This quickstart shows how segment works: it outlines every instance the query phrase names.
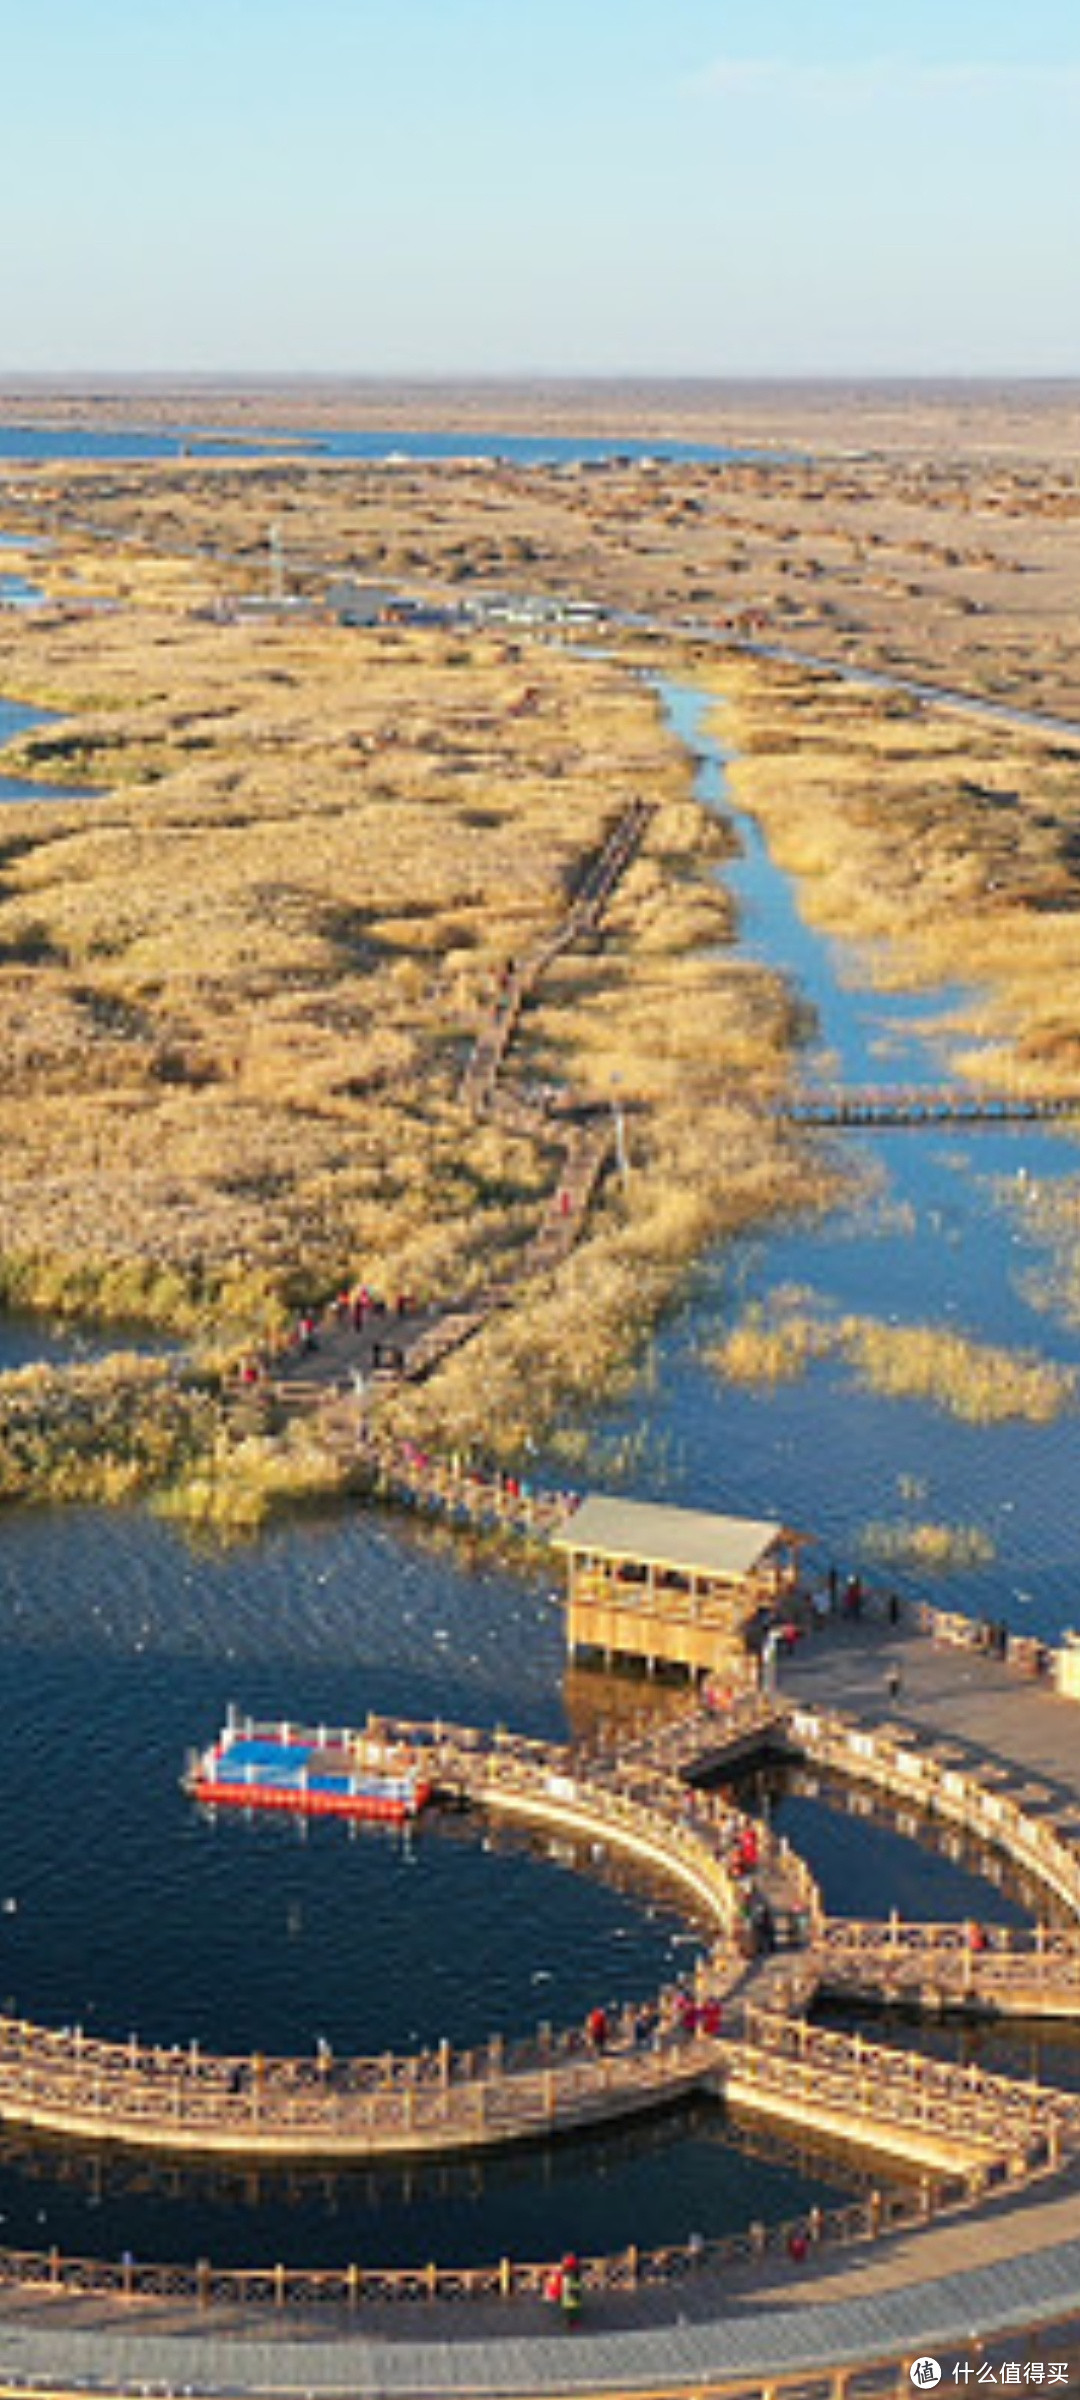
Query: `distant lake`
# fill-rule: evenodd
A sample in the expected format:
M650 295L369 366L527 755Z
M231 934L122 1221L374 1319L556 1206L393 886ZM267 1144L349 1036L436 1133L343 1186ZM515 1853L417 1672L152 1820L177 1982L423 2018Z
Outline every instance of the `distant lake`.
M192 454L214 457L269 455L288 449L307 455L374 460L498 459L522 465L604 463L616 459L637 460L653 458L681 461L778 463L779 453L679 441L543 435L513 435L504 431L468 432L427 430L261 429L236 434L222 429L182 428L173 429L52 427L21 423L0 425L0 458L33 461L85 458L116 462L176 458Z

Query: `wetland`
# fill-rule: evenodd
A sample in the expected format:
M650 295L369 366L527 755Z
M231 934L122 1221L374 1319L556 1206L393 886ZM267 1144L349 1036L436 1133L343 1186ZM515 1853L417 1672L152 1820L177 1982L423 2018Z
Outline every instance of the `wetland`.
M1003 420L1000 449L942 462L931 442L822 466L776 462L673 459L655 467L237 458L94 459L23 457L0 496L10 566L44 588L44 605L0 614L0 690L10 696L0 888L0 1005L9 1070L0 1104L0 1277L8 1315L1 1378L0 1664L21 1732L0 1761L5 1834L0 1996L19 2011L122 2036L295 2047L480 2037L646 1991L694 1939L655 1891L610 1886L535 1851L422 1835L412 1844L201 1822L177 1787L185 1747L211 1737L230 1698L258 1712L351 1720L375 1707L558 1734L622 1704L599 1678L566 1677L551 1576L358 1507L311 1433L237 1439L223 1401L235 1363L353 1280L445 1303L519 1267L560 1170L556 1140L469 1115L460 1072L507 963L551 933L620 810L644 794L655 814L594 945L560 955L520 1023L511 1074L623 1114L628 1174L608 1177L574 1247L423 1385L379 1398L387 1432L567 1481L804 1524L822 1561L885 1562L889 1581L1053 1641L1075 1614L1079 1199L1071 1135L1024 1128L827 1138L789 1131L775 1110L803 1078L1074 1088L1077 758L1005 726L963 727L819 673L695 644L682 611L811 606L816 649L831 607L861 618L835 648L1069 713L1080 689L1053 578L1074 489L1056 454L1020 459ZM686 2238L827 2200L839 2179L818 2160L752 2155L707 2111L634 2137L444 2179L187 2183L16 2143L0 2162L5 2238L31 2246L255 2259L472 2257ZM485 626L344 628L322 608L318 576L357 568L450 596L471 582L582 592L655 618L584 642ZM786 1803L836 1907L871 1909L892 1877L907 1909L923 1870L912 1848L795 1794ZM259 612L272 517L294 518L295 611ZM1001 1909L972 1861L935 1865L934 1910ZM821 528L834 509L869 532L835 578ZM918 592L890 617L875 577L895 542ZM899 1373L902 1336L931 1328L935 1371ZM991 1413L957 1405L978 1367L995 1395ZM765 1335L798 1354L799 1374L768 1370ZM951 605L977 581L981 614Z

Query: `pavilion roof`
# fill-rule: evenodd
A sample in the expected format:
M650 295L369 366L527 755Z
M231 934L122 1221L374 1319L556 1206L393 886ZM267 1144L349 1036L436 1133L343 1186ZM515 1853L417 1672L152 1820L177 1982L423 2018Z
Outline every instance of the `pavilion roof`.
M553 1531L550 1544L557 1550L619 1561L643 1561L678 1572L738 1579L750 1576L779 1542L794 1538L781 1522L748 1519L591 1493Z

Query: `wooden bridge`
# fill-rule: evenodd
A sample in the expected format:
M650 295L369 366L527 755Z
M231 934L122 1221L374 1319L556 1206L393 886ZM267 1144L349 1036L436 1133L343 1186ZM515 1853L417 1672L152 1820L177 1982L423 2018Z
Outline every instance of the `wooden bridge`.
M1064 2149L1080 2141L1080 2097L889 2046L866 2042L861 2036L836 2033L799 2019L749 2006L740 2015L740 2038L730 2044L716 2081L730 2107L761 2117L769 2115L807 2134L898 2155L929 2170L984 2171L988 2182L1003 2175L1018 2180L1034 2168L1057 2165Z
M1056 1094L994 1094L952 1087L835 1088L802 1091L778 1103L773 1113L784 1122L797 1125L845 1128L931 1128L950 1124L989 1127L1016 1122L1066 1119L1080 1116L1080 1096Z
M976 2016L1018 2015L1024 2018L1080 2019L1080 1932L1040 1925L1030 1930L972 1920L962 1923L904 1923L894 1916L885 1922L827 1918L817 1929L813 1956L821 1995L883 2006L901 2004L937 2014L954 2008Z
M752 1744L786 1738L864 1762L857 1731L751 1694L719 1713L697 1710L628 1741L571 1749L444 1724L371 1719L368 1729L419 1766L445 1805L472 1807L626 1855L677 1884L712 1933L690 1983L665 1987L648 2006L607 2009L601 2022L457 2052L447 2041L420 2053L369 2058L222 2056L194 2045L145 2048L0 2016L0 2119L46 2132L174 2153L345 2160L485 2149L636 2115L705 2088L742 2113L892 2157L919 2172L1008 2179L1051 2164L1080 2138L1080 2099L959 2069L807 2025L803 2012L817 1990L911 1990L932 1955L933 1988L985 1995L994 2008L1021 2002L1037 1969L1076 2006L1080 1941L1052 1935L1014 1946L989 1933L981 1950L960 1929L845 1926L825 1918L812 1876L786 1843L720 1795L687 1783L693 1772L729 1773ZM1022 1826L998 1821L1004 1847L1022 1838ZM762 1902L770 1925L767 1942L756 1929ZM317 1739L348 1740L321 1727Z
M89 2039L80 2028L58 2030L0 2016L0 2119L69 2137L107 2140L168 2153L356 2159L488 2148L639 2113L697 2090L720 2059L720 2011L732 1993L753 1987L757 1960L746 1952L742 1887L732 1867L733 1848L748 1820L719 1796L689 1792L679 1776L642 1754L627 1762L603 1752L579 1753L495 1732L373 1719L368 1729L419 1765L445 1805L468 1806L620 1852L678 1885L713 1935L690 1986L666 1986L647 2007L612 2011L601 2038L578 2026L558 2034L546 2027L518 2042L496 2036L482 2049L459 2052L447 2042L421 2054L339 2059L212 2055L196 2045L156 2047ZM821 1912L815 1888L802 1862L764 1826L755 1827L756 1883L781 1941ZM352 1736L320 1727L317 1738L344 1743Z

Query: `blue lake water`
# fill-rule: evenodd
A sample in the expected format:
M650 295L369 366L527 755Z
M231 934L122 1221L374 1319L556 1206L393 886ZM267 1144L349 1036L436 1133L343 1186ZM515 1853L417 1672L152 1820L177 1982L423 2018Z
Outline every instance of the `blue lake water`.
M84 787L61 786L3 774L3 746L24 734L53 721L49 712L0 697L0 802L60 801L65 802L94 797L93 792Z
M565 1688L560 1605L548 1579L520 1575L368 1512L305 1519L230 1553L191 1545L163 1523L141 1515L25 1511L0 1521L0 1680L8 1738L0 1747L0 2002L58 2023L225 2047L369 2049L578 2021L593 2003L641 1994L693 1957L693 1935L662 1893L579 1875L536 1848L487 1843L482 1826L401 1836L204 1819L178 1789L185 1750L212 1738L231 1699L258 1713L349 1722L375 1709L562 1734L583 1690ZM996 1542L996 1560L937 1589L1050 1636L1073 1614L1080 1527L1076 1417L1050 1427L963 1427L926 1406L868 1398L831 1362L769 1397L719 1384L702 1354L748 1300L797 1281L854 1310L950 1318L984 1339L1025 1341L1080 1364L1080 1337L1033 1309L1023 1279L1041 1256L996 1179L1066 1172L1076 1156L1065 1138L1022 1129L991 1134L850 1136L850 1206L708 1259L654 1343L649 1371L628 1402L595 1411L586 1482L629 1481L611 1459L631 1435L636 1493L802 1523L841 1562L854 1558L867 1520L915 1513L980 1523ZM672 2240L799 2208L837 2187L835 2169L748 2153L708 2111L630 2136L441 2175L259 2178L155 2173L12 2141L0 2153L2 2236L13 2243L239 2260L462 2259ZM831 947L805 926L751 824L741 827L745 857L732 871L749 951L787 966L818 1013L821 1040L851 1079L941 1075L932 1002L884 999L843 982ZM837 1910L999 1915L1008 1906L963 1863L925 1859L890 1828L852 1822L799 1797L783 1803ZM706 757L702 794L722 803L722 756L707 745L700 695L668 695L680 729Z
M166 430L140 427L100 428L0 423L0 459L55 461L76 457L110 461L166 459L193 453L215 458L274 453L282 449L346 459L375 460L501 459L526 465L543 464L603 463L611 459L661 458L686 461L770 460L774 453L691 442L546 435L515 435L498 429L473 433L402 429L254 429L240 433L194 427Z
M592 1482L627 1478L616 1462L631 1450L633 1489L696 1505L783 1519L816 1536L819 1557L869 1564L862 1547L867 1526L930 1521L977 1526L995 1546L992 1561L938 1577L888 1567L889 1581L1051 1639L1080 1618L1080 1414L1073 1408L1051 1424L969 1425L923 1403L867 1393L835 1359L820 1360L801 1382L754 1390L722 1383L704 1356L749 1306L793 1286L849 1313L949 1324L979 1340L1036 1351L1066 1367L1080 1369L1080 1332L1035 1302L1048 1257L1031 1230L1025 1192L1076 1172L1080 1156L1068 1133L1017 1127L835 1135L830 1153L850 1182L851 1200L828 1217L796 1221L703 1262L685 1299L656 1335L647 1376L624 1405L598 1412ZM849 981L854 963L801 919L788 879L775 870L754 820L738 817L743 857L724 873L738 900L746 954L788 971L819 1024L803 1065L806 1081L942 1083L943 1038L934 1026L963 995L884 995ZM667 690L671 719L704 762L698 774L702 798L725 807L722 752L705 731L709 702L699 693Z

